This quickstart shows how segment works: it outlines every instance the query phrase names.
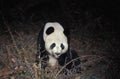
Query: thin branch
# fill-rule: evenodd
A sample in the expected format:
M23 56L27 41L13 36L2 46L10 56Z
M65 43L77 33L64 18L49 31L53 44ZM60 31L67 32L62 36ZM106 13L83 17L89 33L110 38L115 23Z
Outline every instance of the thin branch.
M6 28L8 28L8 32L9 32L12 39L12 41L16 50L18 53L18 54L22 54L21 53L17 46L13 35L9 27Z
M7 45L6 47L7 53L8 64L10 68L11 66L11 60L10 55L11 51L10 53L10 49Z
M61 73L64 68L72 62L78 59L80 59L80 57L78 57L74 59L64 65L59 71L56 75L55 78L57 78L57 76Z

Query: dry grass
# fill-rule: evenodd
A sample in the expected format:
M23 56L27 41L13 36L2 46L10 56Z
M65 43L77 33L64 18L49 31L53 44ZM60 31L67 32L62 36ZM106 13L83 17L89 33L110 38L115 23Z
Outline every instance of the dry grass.
M4 78L5 77L12 79L22 79L20 78L28 79L32 79L30 78L34 79L35 78L34 73L33 66L35 55L36 49L35 51L35 46L36 44L34 40L35 40L33 35L30 36L27 35L27 39L25 35L23 36L22 34L24 33L17 33L16 37L15 35L14 37L11 31L10 30L10 29L7 30L9 31L12 41L13 42L8 41L10 42L2 46L1 47L0 52L1 50L0 55L1 61L2 61L4 65L5 63L5 68L3 68L0 74L0 76ZM2 59L6 59L7 60L2 60ZM2 73L3 72L5 73Z
M2 46L1 45L0 54L0 58L2 62L5 66L5 67L1 69L3 70L0 70L0 77L4 79L8 78L13 79L22 79L20 78L25 79L58 79L59 76L59 79L63 79L63 76L59 75L65 67L67 64L63 67L59 67L59 65L57 68L53 69L49 67L44 70L44 69L39 68L36 66L34 60L35 62L35 53L37 52L36 47L36 40L37 40L35 36L36 35L27 35L23 33L17 33L16 31L16 35L13 35L9 28L8 27L9 34L10 32L10 37L12 38L9 38L13 41L10 42L9 40L9 43ZM2 59L6 59L7 60L2 60ZM65 77L67 77L66 75Z
M8 38L12 40L7 43L8 44L1 45L0 52L0 59L4 66L0 71L0 78L5 79L9 79L7 78L14 79L87 79L83 77L87 76L85 75L89 76L92 72L93 73L97 71L91 71L93 67L94 68L102 62L102 63L105 62L106 64L107 60L106 61L105 57L98 55L82 55L80 56L81 64L81 69L82 69L81 73L76 73L74 69L70 70L65 69L66 65L70 64L69 63L74 61L75 60L80 58L78 58L74 59L66 64L65 66L62 67L58 66L57 67L53 69L54 68L47 67L45 70L36 66L34 60L35 62L35 57L36 51L37 53L36 46L37 34L26 34L22 32L18 33L16 31L16 35L13 35L9 28L8 29L9 33L11 38ZM73 42L72 45L75 43L77 44L80 44L81 41L77 41L77 43L76 43L75 39L70 40ZM64 70L67 71L67 74L64 73ZM104 69L103 67L103 71L106 67L106 65ZM89 51L89 46L88 49ZM78 47L77 49L79 49ZM99 71L98 72L99 74Z

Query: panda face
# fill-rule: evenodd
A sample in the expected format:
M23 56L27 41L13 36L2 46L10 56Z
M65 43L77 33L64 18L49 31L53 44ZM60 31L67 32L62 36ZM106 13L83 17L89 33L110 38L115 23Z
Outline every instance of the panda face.
M53 57L58 58L59 58L59 56L66 52L68 49L68 44L67 37L65 36L63 27L58 23L54 22L56 23L48 23L45 25L44 34L43 33L45 43L45 47L47 51L49 54L50 55Z

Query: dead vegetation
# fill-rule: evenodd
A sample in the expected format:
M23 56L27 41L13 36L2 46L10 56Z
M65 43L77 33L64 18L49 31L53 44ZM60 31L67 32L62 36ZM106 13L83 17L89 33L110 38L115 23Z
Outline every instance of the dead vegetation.
M35 53L37 52L36 47L36 43L37 35L31 34L24 34L23 32L19 33L16 32L16 35L13 35L9 28L8 29L9 33L11 38L8 38L12 41L10 41L6 44L2 45L1 43L0 54L0 58L1 66L4 66L0 68L0 78L5 79L39 79L87 79L87 78L85 78L86 76L90 76L90 74L94 73L98 73L102 72L103 75L103 73L107 67L108 66L108 62L106 58L104 56L98 55L82 54L80 55L81 65L81 73L75 73L77 72L73 69L69 71L67 70L66 69L67 73L68 74L62 73L65 69L65 66L70 63L68 63L64 66L63 67L59 67L59 66L54 69L52 69L49 67L44 70L45 69L38 68L35 64ZM75 43L78 44L82 41L75 40L77 39L72 39L71 41L73 45ZM94 76L94 75L92 76L97 78L94 79L99 79L99 78L101 74L98 77ZM77 60L75 59L70 62ZM77 49L81 50L79 47ZM77 43L74 41L78 41ZM71 45L71 46L75 48L75 47ZM93 79L92 78L88 78L89 79ZM88 48L90 48L89 46Z

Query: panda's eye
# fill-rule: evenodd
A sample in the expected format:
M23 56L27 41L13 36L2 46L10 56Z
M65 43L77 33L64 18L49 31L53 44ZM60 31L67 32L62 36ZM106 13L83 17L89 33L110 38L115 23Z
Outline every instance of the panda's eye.
M62 44L61 43L61 48L64 49L64 45Z
M56 45L54 42L50 47L50 49L53 49Z

